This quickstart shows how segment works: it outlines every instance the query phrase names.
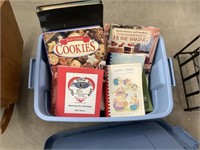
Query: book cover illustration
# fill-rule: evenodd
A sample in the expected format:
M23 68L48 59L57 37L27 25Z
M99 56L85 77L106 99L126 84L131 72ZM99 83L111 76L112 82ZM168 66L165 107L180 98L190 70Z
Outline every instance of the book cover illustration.
M142 64L140 63L135 63L133 64L128 64L112 65L108 65L108 96L107 100L108 106L108 113L107 111L108 116L114 117L121 116L132 116L145 115L142 84Z
M127 25L111 24L109 28L110 28L109 39L108 48L108 52L126 53L130 54L139 53L145 55L145 69L146 73L149 73L152 65L156 49L157 43L160 33L160 29L158 28L146 26Z
M56 110L56 116L61 116L82 117L99 117L100 111L100 106L102 89L103 77L103 70L84 68L77 68L58 66L58 82L57 89Z
M57 66L59 65L75 67L90 68L100 69L104 69L105 65L106 65L105 58L105 52L103 36L103 30L101 27L97 26L93 26L89 27L79 28L74 29L64 30L60 31L48 32L43 33L43 37L49 64L52 75L51 98L50 113L55 116L55 105L56 97L57 77Z
M101 27L97 26L92 26L94 27L88 27L76 29L64 30L60 31L48 32L43 33L43 37L49 62L50 66L62 65L75 67L96 68L101 68L106 65L105 64L105 52L103 34L103 30Z
M136 54L138 55L134 54L117 53L111 53L113 52L109 53L108 58L108 64L119 64L136 63L141 63L143 64L142 66L142 70L143 68L145 59L145 56L144 55ZM142 75L143 91L143 95L145 107L145 112L151 112L153 109L153 107L151 99L149 94L148 85L147 86L148 80L146 78L147 74L145 77L145 71L143 70Z

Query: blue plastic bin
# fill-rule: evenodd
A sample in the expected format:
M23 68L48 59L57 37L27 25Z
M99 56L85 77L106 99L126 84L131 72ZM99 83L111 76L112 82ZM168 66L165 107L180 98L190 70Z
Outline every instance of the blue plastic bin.
M84 117L61 117L53 116L48 112L48 108L50 97L49 98L50 88L50 76L49 67L47 63L47 59L45 53L45 49L44 44L42 38L41 34L38 41L38 45L36 59L31 59L30 65L29 82L29 88L34 90L34 109L38 117L46 121L61 122L108 122L127 121L131 121L146 120L153 119L162 118L170 114L172 110L173 106L172 87L175 83L172 63L171 59L167 58L163 37L159 39L156 53L154 62L150 76L150 93L152 98L154 109L152 112L147 114L143 116L117 117L94 117L88 118Z
M126 149L169 149L173 150L178 149L178 150L183 149L198 149L199 143L182 128L180 127L173 127L168 124L160 119L159 120L149 121L132 122L124 123L110 123L87 127L70 131L65 131L55 134L48 138L45 144L44 149L121 149L119 150Z

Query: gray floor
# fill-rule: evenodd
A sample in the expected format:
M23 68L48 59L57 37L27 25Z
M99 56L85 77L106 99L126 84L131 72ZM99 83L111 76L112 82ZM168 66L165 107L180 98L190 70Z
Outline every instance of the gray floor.
M24 40L24 45L23 66L21 87L19 100L15 108L13 117L5 133L0 137L1 145L1 149L42 149L46 139L51 135L59 131L73 129L94 124L95 123L55 123L43 121L37 117L33 109L33 103L34 99L32 90L27 89L28 80L29 60L35 57L38 37L41 32L38 19L35 13L35 7L38 5L55 3L60 1L51 1L42 0L44 1L34 0L27 1L19 0L10 0L20 29ZM171 57L179 50L196 36L199 34L200 28L200 0L119 0L103 0L104 6L104 22L112 23L131 24L155 26L161 28L161 33L164 39L168 57ZM174 108L171 114L165 118L170 124L182 126L187 131L194 137L200 141L200 131L199 127L200 115L200 111L188 112L184 112L185 104L183 93L182 83L181 83L179 70L177 67L177 60L173 59L174 63L174 68L177 85L173 88ZM193 83L188 85L189 89L193 89ZM186 69L187 73L191 71L189 65Z

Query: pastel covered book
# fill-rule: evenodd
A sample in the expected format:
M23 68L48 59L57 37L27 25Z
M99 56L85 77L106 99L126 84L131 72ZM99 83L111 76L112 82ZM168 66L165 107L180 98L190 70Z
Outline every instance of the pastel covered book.
M117 53L110 52L112 53L109 53L107 61L108 64L112 64L112 65L116 64L120 64L137 63L142 63L142 69L145 70L143 69L145 58L145 56L144 55L136 54L138 55L134 54ZM143 71L142 74L143 91L143 95L145 108L145 112L151 112L153 109L153 107L151 99L148 88L147 83L148 83L148 79L146 79L147 74L145 77L145 71Z
M127 64L109 65L107 67L107 82L106 97L105 101L106 107L106 116L113 117L128 116L132 116L145 115L144 101L143 97L142 76L142 64L140 63L135 63L131 64Z
M56 116L80 117L99 117L100 113L100 106L102 93L103 75L104 71L100 69L84 68L77 68L62 66L58 66L57 89L56 105L55 108L56 108L55 112Z

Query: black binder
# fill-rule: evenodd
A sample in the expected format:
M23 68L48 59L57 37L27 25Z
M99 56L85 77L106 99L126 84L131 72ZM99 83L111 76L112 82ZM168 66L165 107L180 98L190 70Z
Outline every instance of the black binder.
M81 0L79 1L72 1L64 3L58 4L40 6L36 7L36 12L38 16L43 33L44 32L57 30L73 28L87 26L98 25L103 26L103 5L101 0Z

